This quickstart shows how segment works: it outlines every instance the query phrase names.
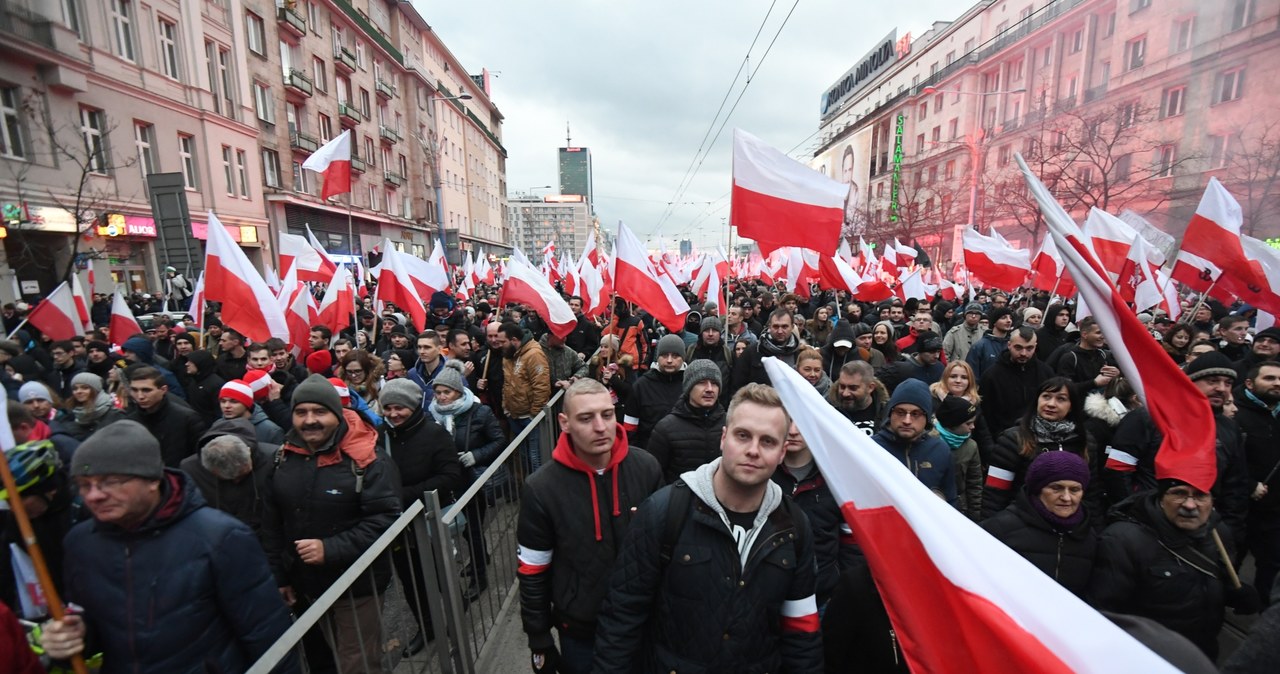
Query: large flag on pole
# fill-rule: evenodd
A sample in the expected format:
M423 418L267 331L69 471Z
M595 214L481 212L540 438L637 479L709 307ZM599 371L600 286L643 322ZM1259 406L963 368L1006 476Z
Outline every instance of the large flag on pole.
M560 295L536 269L513 259L507 268L508 276L501 290L499 304L503 306L514 301L530 307L543 319L552 333L563 339L577 327L577 319L572 310Z
M620 222L615 246L614 265L611 276L615 290L619 296L642 307L670 330L677 332L683 330L685 317L690 310L687 302L668 276L659 274L640 242L626 225Z
M123 344L128 338L143 332L119 287L113 294L111 312L108 328L108 335L112 343L119 345Z
M793 246L811 249L822 255L832 255L836 252L844 217L844 206L851 187L834 180L789 157L751 134L735 128L733 147L733 178L730 221L742 236L754 239L764 255L780 247Z
M317 322L328 327L335 333L339 332L346 327L351 324L355 307L355 287L350 271L343 265L339 265L328 285L319 305L316 318Z
M64 281L31 311L26 321L38 329L53 341L70 339L82 333L82 327L70 283Z
M1014 249L993 230L993 236L984 236L970 226L963 231L963 247L965 264L970 273L977 277L987 286L1011 292L1023 284L1031 269L1029 252L1025 249Z
M314 238L308 227L308 237L281 232L279 236L279 253L282 273L287 276L296 267L297 279L306 282L325 282L333 276L336 265Z
M349 128L322 146L304 161L302 167L322 174L323 178L321 198L326 200L333 196L350 192L351 186L351 132Z
M221 319L224 325L247 337L253 342L261 342L275 336L288 341L289 329L285 316L264 280L229 234L213 212L208 211L208 234L206 250L204 300L222 303Z
M854 427L792 368L773 357L764 359L765 369L811 451L869 564L910 670L938 674L999 672L1155 674L1177 672L1175 668L930 491L892 455Z

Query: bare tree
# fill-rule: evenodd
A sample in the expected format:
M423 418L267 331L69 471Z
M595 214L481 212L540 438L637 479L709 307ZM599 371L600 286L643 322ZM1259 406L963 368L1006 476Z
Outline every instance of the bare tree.
M1210 154L1209 161L1225 165L1226 170L1222 178L1241 203L1244 219L1244 234L1257 237L1257 232L1280 217L1280 129L1280 121L1264 117L1246 125L1224 140L1225 146Z

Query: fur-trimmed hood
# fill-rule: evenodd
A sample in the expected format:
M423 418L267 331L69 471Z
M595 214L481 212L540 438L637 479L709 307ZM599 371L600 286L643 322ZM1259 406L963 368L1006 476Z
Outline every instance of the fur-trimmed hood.
M1115 428L1129 411L1118 398L1106 398L1101 392L1094 392L1087 395L1084 404L1084 411L1086 415L1104 422L1109 426Z

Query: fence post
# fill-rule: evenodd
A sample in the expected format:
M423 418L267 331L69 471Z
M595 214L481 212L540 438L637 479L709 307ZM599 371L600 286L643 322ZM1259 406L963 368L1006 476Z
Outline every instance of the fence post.
M468 622L464 618L464 611L461 593L460 580L453 555L454 544L440 504L437 491L433 490L424 493L425 516L430 526L431 536L420 535L419 542L429 544L431 555L422 555L426 564L428 593L442 596L443 601L431 601L432 616L437 626L437 654L443 668L447 658L450 664L447 671L463 674L473 674L474 666L470 646L470 631ZM449 653L440 653L439 646L442 637L449 642Z

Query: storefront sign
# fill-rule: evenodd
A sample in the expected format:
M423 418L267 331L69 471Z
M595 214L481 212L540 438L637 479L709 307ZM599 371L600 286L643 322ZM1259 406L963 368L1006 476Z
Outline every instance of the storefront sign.
M899 56L899 49L895 27L873 50L857 61L855 66L848 71L823 95L820 107L820 114L824 117L836 111L843 102L856 93L897 60Z
M156 224L152 218L126 216L117 213L107 214L105 225L100 225L95 229L99 236L111 238L125 236L151 238L157 238Z
M78 228L73 214L65 209L56 207L36 207L29 209L30 217L30 225L25 227L36 231L51 232L78 233Z

